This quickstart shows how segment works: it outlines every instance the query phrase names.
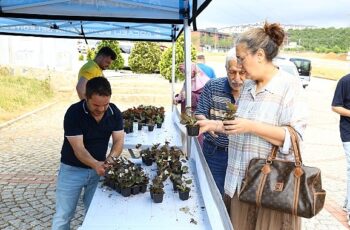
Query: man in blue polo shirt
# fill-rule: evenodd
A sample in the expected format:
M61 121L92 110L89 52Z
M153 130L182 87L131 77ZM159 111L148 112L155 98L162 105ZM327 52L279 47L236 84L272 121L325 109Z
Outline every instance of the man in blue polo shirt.
M102 77L97 77L88 81L86 85L86 99L83 100L70 106L65 115L64 120L64 140L61 152L61 162L56 187L56 212L53 218L52 229L70 229L70 222L74 215L78 200L83 189L84 190L83 201L86 213L92 199L100 177L104 175L108 164L107 163L111 157L117 157L121 154L124 142L124 136L122 116L120 111L114 104L110 103L111 93L111 86L107 79ZM112 135L113 146L106 161L106 156L109 140Z
M195 114L198 120L208 119L213 120L223 120L227 107L226 109L227 102L235 103L239 97L240 89L246 76L246 72L240 68L237 64L236 54L235 49L231 49L228 53L226 59L226 66L227 77L212 79L208 82L207 82L201 95L199 101ZM222 133L218 134L207 132L209 133L204 133L204 138L202 150L217 186L222 195L224 194L224 184L228 158L228 136Z

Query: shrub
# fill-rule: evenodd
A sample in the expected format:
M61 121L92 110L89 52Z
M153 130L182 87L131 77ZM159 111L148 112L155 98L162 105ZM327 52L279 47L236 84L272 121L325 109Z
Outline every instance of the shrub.
M83 61L84 59L84 58L83 54L80 54L79 57L79 61Z
M138 73L153 73L157 71L158 70L159 60L160 62L161 51L159 45L155 43L151 42L136 42L132 50L128 60L129 65L132 71Z
M175 81L178 80L183 81L185 77L184 78L184 74L181 73L179 69L179 64L183 63L184 61L184 37L185 36L181 35L176 42L175 63ZM165 79L170 80L171 80L171 76L172 56L172 47L168 47L163 53L161 57L161 60L159 64L160 73ZM192 45L191 47L191 59L192 61L196 60L196 50Z
M119 42L114 40L102 40L99 44L96 49L96 53L95 54L103 47L106 46L110 47L116 54L116 60L112 62L111 66L110 64L110 69L116 70L121 69L124 67L124 60L122 56L121 55L120 47L119 46Z
M86 60L93 60L94 59L96 54L94 50L88 49L87 48Z
M3 66L0 66L0 76L8 76L13 75L13 70L11 68Z

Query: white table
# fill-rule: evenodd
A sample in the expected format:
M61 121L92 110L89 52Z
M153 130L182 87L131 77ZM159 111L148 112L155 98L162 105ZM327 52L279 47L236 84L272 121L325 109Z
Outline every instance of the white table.
M120 194L106 187L99 185L95 193L89 209L83 223L81 229L86 230L94 230L101 229L106 230L119 229L123 230L148 229L156 230L161 229L189 229L194 230L199 229L203 230L212 229L210 225L206 210L198 184L197 178L194 171L190 170L185 176L193 180L191 187L190 196L189 200L185 201L180 200L178 194L173 191L172 183L169 178L164 182L165 188L165 194L162 203L153 203L148 187L146 193L134 195L128 197L124 197ZM149 174L151 179L155 176L155 163L151 166L141 165ZM195 166L190 165L190 169L195 169Z
M207 230L231 230L233 229L228 215L220 194L215 184L214 180L206 163L197 139L193 138L193 144L191 148L190 160L188 161L189 167L189 173L185 175L193 180L190 195L190 199L186 201L181 201L178 196L178 193L174 193L172 189L172 184L168 178L165 184L165 193L163 203L157 204L152 201L150 197L149 188L145 194L130 195L131 197L126 198L114 191L104 188L98 187L95 193L91 204L80 230L113 230L118 229L123 230L127 229L136 230L180 229ZM176 145L185 131L179 123L179 116L176 110L172 115L165 118L172 118L174 128L173 133L168 133L172 139L172 145ZM130 138L125 145L134 148L135 141L131 146ZM145 141L145 145L150 145L150 138ZM151 180L156 171L151 171ZM133 159L135 163L142 161L139 159ZM191 223L192 218L198 224ZM164 134L161 138L166 138ZM146 169L150 167L142 166ZM132 138L134 142L136 138ZM159 141L154 143L160 143Z

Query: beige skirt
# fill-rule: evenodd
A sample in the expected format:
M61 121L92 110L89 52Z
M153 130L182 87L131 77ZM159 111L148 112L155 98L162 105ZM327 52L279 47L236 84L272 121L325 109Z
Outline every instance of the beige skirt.
M256 206L245 203L239 201L236 193L232 199L227 195L225 195L224 200L225 204L231 220L234 230L301 230L301 218L296 216L269 209L263 208L256 208Z

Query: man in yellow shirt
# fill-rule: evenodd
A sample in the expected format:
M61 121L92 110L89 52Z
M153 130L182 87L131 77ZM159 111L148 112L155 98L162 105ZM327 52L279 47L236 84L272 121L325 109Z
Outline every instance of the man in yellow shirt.
M85 89L87 81L93 78L97 77L101 77L103 76L103 72L102 71L108 68L112 62L116 59L116 53L109 47L102 47L98 52L95 57L94 60L90 60L82 66L79 72L78 78L78 82L76 86L76 90L78 95L80 99L85 99Z

